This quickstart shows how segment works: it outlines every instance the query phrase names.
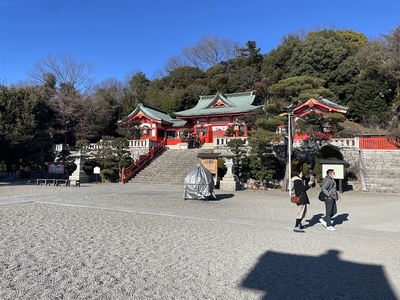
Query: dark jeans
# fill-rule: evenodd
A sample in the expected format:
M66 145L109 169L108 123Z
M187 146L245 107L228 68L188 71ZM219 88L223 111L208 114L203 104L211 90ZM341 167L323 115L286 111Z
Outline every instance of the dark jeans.
M324 202L325 202L325 206L326 212L324 217L323 218L327 224L327 226L331 226L331 217L333 217L337 212L337 210L336 201L334 200L325 199Z

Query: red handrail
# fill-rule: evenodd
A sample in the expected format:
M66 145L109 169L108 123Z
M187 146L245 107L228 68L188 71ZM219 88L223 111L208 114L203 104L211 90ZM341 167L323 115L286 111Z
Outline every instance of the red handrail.
M130 165L122 170L121 174L120 183L124 184L125 183L131 178L135 175L146 165L165 149L166 144L166 140L164 140L156 146L154 146L145 154L140 157L134 162Z

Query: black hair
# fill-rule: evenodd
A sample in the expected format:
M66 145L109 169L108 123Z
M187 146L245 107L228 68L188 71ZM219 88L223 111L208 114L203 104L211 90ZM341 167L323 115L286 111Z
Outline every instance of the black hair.
M327 175L331 174L330 173L334 172L334 169L328 169L326 172Z

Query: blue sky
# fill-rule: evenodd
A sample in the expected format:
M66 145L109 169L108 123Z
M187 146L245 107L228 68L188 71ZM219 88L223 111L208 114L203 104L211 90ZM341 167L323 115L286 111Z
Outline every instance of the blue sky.
M302 30L311 31L324 28L351 29L363 33L369 38L375 38L396 28L400 23L400 0L365 1L347 0L283 0L279 1L255 0L240 1L236 0L195 0L142 0L0 0L0 21L1 35L0 58L0 83L7 85L14 84L27 79L27 71L33 68L34 63L50 54L69 53L82 62L89 62L95 67L96 83L108 78L124 79L127 73L142 71L149 79L153 79L157 71L164 67L169 57L180 54L183 48L196 45L204 36L215 35L222 39L227 38L244 45L249 40L255 41L264 55L279 45L284 35Z

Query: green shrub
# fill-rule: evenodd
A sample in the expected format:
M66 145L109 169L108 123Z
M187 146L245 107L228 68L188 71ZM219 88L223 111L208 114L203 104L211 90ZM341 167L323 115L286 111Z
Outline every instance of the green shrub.
M100 176L103 182L111 182L116 181L118 180L118 176L117 172L111 169L104 169L100 171Z

